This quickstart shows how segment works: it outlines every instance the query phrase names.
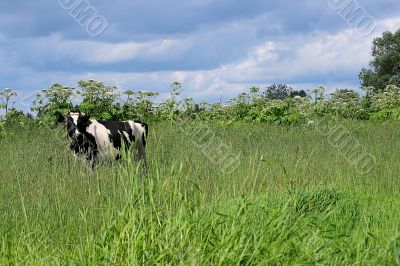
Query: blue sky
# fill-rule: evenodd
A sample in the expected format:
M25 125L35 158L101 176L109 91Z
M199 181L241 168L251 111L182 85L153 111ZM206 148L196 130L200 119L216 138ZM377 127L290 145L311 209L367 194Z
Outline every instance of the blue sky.
M10 87L18 92L19 97L15 106L21 106L22 99L56 82L75 87L77 81L83 79L95 79L125 89L158 91L165 96L172 81L182 81L185 97L193 97L198 100L228 99L254 85L262 87L272 83L287 83L298 89L310 89L323 84L330 92L340 87L359 88L358 73L370 61L370 50L372 39L387 30L396 30L400 24L400 1L396 0L325 0L283 1L261 0L240 1L236 0L117 0L113 1L91 0L85 2L107 21L107 26L101 35L92 37L62 5L70 1L78 3L83 0L56 0L14 1L2 0L0 4L0 88ZM357 31L356 27L347 22L331 4L343 1L356 3L376 22L376 29L367 36Z

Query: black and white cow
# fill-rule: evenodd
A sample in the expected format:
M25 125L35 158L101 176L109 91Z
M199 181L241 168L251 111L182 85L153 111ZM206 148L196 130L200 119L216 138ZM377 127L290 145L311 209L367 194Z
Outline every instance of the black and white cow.
M107 121L90 119L88 116L82 113L69 113L66 120L67 132L70 143L70 148L74 153L76 155L84 155L88 161L92 162L93 167L98 159L112 159L120 160L123 146L127 149L132 148L135 153L135 160L145 160L145 150L148 131L148 125L142 122L130 120L126 121Z

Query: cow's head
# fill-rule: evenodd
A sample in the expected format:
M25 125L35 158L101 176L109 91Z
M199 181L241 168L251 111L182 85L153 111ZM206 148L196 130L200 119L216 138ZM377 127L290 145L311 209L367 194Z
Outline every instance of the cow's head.
M88 128L91 123L90 118L89 116L81 112L76 121L77 121L76 125L79 132L82 133L86 133L87 128Z
M89 118L86 114L78 112L71 112L67 114L66 118L64 118L64 122L66 123L67 132L68 136L71 141L76 141L85 134L87 126L88 126L90 122Z
M81 133L78 130L77 124L79 116L82 114L78 113L75 113L71 112L67 114L66 122L67 132L70 139L73 140L77 138Z

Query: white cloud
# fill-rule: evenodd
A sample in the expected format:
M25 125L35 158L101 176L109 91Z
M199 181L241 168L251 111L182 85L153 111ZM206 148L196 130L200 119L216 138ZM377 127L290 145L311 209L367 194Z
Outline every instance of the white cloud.
M86 56L87 60L91 63L111 63L127 61L140 58L142 59L158 57L170 57L178 53L182 53L184 49L185 44L185 40L178 40L166 39L164 40L155 41L144 43L140 43L132 42L115 44L105 43L96 43L93 45L97 48L91 51L86 51Z
M378 25L378 29L381 31L395 31L399 29L400 21L400 17L392 17L394 18L390 18L380 21Z
M41 61L46 62L53 60L62 62L66 60L70 62L73 61L80 63L101 64L115 63L128 61L136 59L147 60L154 60L156 57L166 59L177 56L184 52L186 48L190 46L189 40L185 39L164 39L148 42L133 42L111 43L94 41L72 40L64 40L60 34L54 34L50 36L24 39L13 42L6 48L8 53L19 52L14 56L21 61L28 59L35 62ZM2 39L0 34L0 40Z
M273 42L269 41L255 48L255 59L260 62L265 62L276 61L278 58L277 48L277 44Z
M358 84L357 76L362 67L367 66L370 59L370 51L372 40L386 30L395 30L400 22L400 18L396 17L378 21L375 34L364 39L351 28L334 33L330 33L319 31L282 37L266 37L255 43L246 56L222 65L211 70L183 71L153 71L142 73L121 73L116 71L98 72L86 72L72 75L66 72L40 72L24 68L19 69L12 64L7 67L6 73L14 73L18 78L17 83L32 89L37 89L41 86L48 86L52 82L60 82L73 87L79 79L95 79L125 89L156 90L167 96L172 81L179 81L183 83L184 97L193 97L199 100L204 99L218 99L222 96L225 101L254 85L264 87L268 84L276 82L283 82L293 86L298 89L311 89L319 85L325 85L330 93L337 88L349 88L356 89ZM55 57L68 58L73 57L92 64L115 63L136 58L149 59L156 57L175 57L182 54L206 36L201 37L194 35L182 36L178 39L167 38L149 42L126 42L115 44L90 41L73 41L63 40L58 34L49 37L37 39L33 44L33 51L37 53L36 58L42 58L42 52ZM224 27L212 31L206 40L210 40L223 32ZM4 52L0 52L0 61L6 65L7 56ZM51 51L42 51L34 47L52 47ZM238 27L241 33L245 27Z

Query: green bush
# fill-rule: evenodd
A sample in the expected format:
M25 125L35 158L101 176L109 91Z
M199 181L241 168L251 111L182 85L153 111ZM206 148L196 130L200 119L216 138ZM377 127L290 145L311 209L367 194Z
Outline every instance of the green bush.
M65 115L70 111L81 111L96 119L109 120L126 120L130 119L155 122L168 120L172 122L178 119L183 119L226 122L267 123L285 125L301 124L319 117L331 117L349 119L386 121L387 120L399 120L400 100L400 88L391 85L382 91L377 92L369 88L366 89L367 94L362 96L351 90L341 89L332 94L330 98L325 97L325 87L319 87L313 90L310 94L289 92L289 87L281 86L271 86L267 88L268 92L262 91L258 88L251 88L249 93L241 93L236 97L224 104L220 102L212 103L204 102L196 103L192 98L178 99L182 85L175 81L171 86L171 97L159 102L154 101L159 93L128 90L119 95L116 87L108 86L103 83L92 80L78 82L79 89L66 87L60 84L55 84L38 94L32 110L37 111L37 119L39 123L52 127L57 125L56 115L60 113ZM72 102L77 100L80 96L81 102L74 106Z

